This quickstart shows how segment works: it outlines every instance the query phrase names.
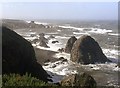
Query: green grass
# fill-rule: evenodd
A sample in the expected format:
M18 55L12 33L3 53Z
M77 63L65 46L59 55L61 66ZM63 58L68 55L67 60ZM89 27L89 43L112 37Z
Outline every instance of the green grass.
M8 75L4 74L2 78L2 85L3 87L10 86L18 87L19 86L33 86L36 87L34 86L38 87L45 86L49 86L50 88L54 87L55 88L56 87L57 88L56 85L48 83L46 83L34 77L30 77L32 76L30 75L26 73L26 74L22 76L18 74L10 74Z

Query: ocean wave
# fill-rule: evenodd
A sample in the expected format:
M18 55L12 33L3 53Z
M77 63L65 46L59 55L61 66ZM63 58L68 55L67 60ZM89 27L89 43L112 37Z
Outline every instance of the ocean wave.
M86 34L93 33L100 34L104 34L113 32L114 31L105 29L95 28L81 28L70 26L58 26L62 28L66 28L69 29L67 28L72 29L86 32ZM72 33L77 34L78 34L80 33L74 32Z

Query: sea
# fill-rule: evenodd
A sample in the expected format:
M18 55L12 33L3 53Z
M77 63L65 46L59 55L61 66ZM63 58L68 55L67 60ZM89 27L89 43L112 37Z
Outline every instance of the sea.
M56 83L63 79L63 77L72 74L77 74L75 73L85 72L91 75L96 81L98 86L113 86L116 88L120 87L119 77L120 75L120 69L117 65L119 61L120 63L120 47L119 42L120 34L118 30L118 22L116 21L69 21L62 21L57 20L53 21L37 21L39 20L35 21L35 24L41 24L46 26L46 28L38 28L32 29L34 28L19 29L13 30L22 36L29 41L33 41L33 40L38 38L40 33L44 33L46 38L50 38L48 37L52 35L52 36L56 37L54 38L49 39L48 44L49 48L47 48L39 46L39 41L38 44L32 44L33 46L41 49L55 51L59 53L55 54L54 57L60 58L58 57L63 57L69 61L67 62L65 62L57 61L53 63L51 62L47 62L48 65L43 65L43 67L48 73L48 74L52 76L53 83ZM79 38L83 35L88 35L94 38L99 44L103 51L103 52L107 57L109 59L113 62L109 63L100 63L84 65L72 62L71 60L70 62L70 54L62 52L62 53L58 52L58 51L58 49L63 48L65 48L67 41L71 36L76 36L74 37ZM57 43L53 44L52 41L60 41ZM30 21L25 21L28 23L30 23ZM49 24L49 29L48 27ZM33 35L35 36L30 36ZM55 64L55 68L54 66Z

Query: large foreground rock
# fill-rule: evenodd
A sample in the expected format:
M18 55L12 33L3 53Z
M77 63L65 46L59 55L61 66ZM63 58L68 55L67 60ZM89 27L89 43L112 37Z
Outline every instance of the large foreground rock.
M2 72L3 74L16 73L23 75L24 74L27 72L31 74L32 76L36 77L41 80L45 81L49 80L46 78L49 76L46 72L42 67L41 65L37 63L34 50L30 42L29 42L19 35L13 31L5 27L2 27Z
M69 86L79 88L96 88L97 84L93 77L85 73L80 73L82 74L76 74L70 75L66 77L60 82L61 86Z
M97 62L100 63L110 62L109 58L108 60L107 57L103 54L102 50L99 45L92 37L85 35L81 37L74 43L74 44L71 51L71 58L70 59L74 62L80 63L83 64L93 64Z
M78 39L74 36L73 36L69 39L68 39L65 49L66 54L67 53L71 53L71 49L72 49L74 42Z

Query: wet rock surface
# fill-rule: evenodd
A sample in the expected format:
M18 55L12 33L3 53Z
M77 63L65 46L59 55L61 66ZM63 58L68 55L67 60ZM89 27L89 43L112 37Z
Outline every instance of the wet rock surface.
M76 41L73 46L71 52L71 58L70 59L71 61L83 64L95 64L96 62L99 63L112 62L108 59L107 58L103 53L102 50L99 45L92 37L85 35L84 35L77 40Z
M68 39L65 49L66 54L67 53L71 53L71 49L72 49L74 42L78 39L74 36L73 36L69 39Z

